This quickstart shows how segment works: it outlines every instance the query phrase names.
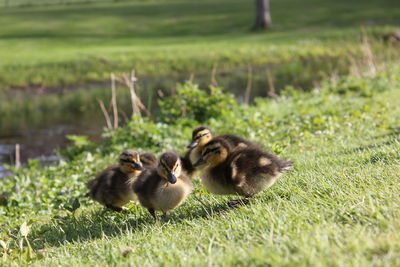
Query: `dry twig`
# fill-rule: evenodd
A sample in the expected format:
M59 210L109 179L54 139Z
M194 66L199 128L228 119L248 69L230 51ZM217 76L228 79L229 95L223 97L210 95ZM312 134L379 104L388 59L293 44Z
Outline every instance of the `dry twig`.
M252 87L252 68L250 64L248 66L248 76L247 83L245 91L244 99L244 103L248 105L250 100L250 96Z
M114 125L114 129L117 129L119 124L118 121L118 110L116 98L116 91L115 80L116 82L115 74L113 73L111 73L111 87L112 97L111 102L112 102Z
M112 125L110 117L108 113L102 100L98 100L98 102L105 118L107 126L108 129L112 129Z
M20 168L21 164L20 153L20 145L17 143L15 146L15 167L16 169Z
M362 37L362 42L361 47L364 54L364 55L367 67L368 65L369 74L373 76L376 75L377 71L377 70L372 49L367 35L364 27L361 27Z
M267 74L268 90L267 95L272 98L276 98L279 96L276 93L275 87L274 85L272 76L269 70L267 70Z
M217 68L215 64L214 66L211 73L211 85L216 87L217 85L218 87L218 83L216 79L216 76Z

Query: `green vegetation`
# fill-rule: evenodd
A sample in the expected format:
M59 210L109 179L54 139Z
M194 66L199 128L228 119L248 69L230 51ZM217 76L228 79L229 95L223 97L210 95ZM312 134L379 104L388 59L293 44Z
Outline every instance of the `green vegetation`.
M347 2L343 0L321 4L318 0L308 0L302 3L292 0L272 1L274 30L263 33L253 33L248 30L253 21L253 6L246 1L164 1L136 1L100 2L92 4L40 6L21 8L0 8L0 23L8 26L0 28L0 92L0 132L5 133L30 127L45 127L56 121L63 123L76 122L76 117L89 117L95 122L103 121L98 105L98 98L108 103L110 72L127 72L133 68L137 70L139 94L150 110L156 109L156 89L161 89L166 96L172 94L176 82L184 82L193 72L194 82L203 87L209 86L211 70L215 67L218 85L228 90L240 100L248 79L247 67L252 65L252 96L266 96L270 88L267 84L268 74L272 77L274 87L277 91L290 85L299 90L308 90L323 80L335 75L348 74L355 62L363 61L364 54L360 41L360 25L365 25L376 61L383 62L395 61L400 55L398 48L382 43L382 35L392 29L400 16L395 0L361 2L357 1ZM122 118L130 109L126 90L119 90L119 105ZM68 90L58 95L63 87L82 90ZM53 87L57 90L47 90L49 95L37 94ZM28 90L1 90L20 87ZM96 83L90 91L87 84Z
M322 83L320 87L308 93L300 93L289 88L283 92L283 96L275 100L258 98L252 106L232 104L232 97L215 87L207 91L217 109L198 105L206 95L190 83L180 86L177 96L163 99L159 106L168 108L157 121L135 117L123 128L105 132L103 142L94 144L81 137L73 137L75 145L62 152L69 161L62 161L59 165L41 168L36 161L31 161L28 167L17 170L15 177L5 179L0 186L0 225L0 238L8 250L0 249L4 265L121 265L228 265L232 264L275 265L398 265L400 257L400 220L398 175L400 166L399 115L400 82L398 65L388 65L374 76L345 76ZM170 220L156 223L144 209L132 203L124 214L111 213L84 197L86 181L105 166L113 162L120 151L128 147L160 153L168 149L183 151L190 138L192 128L200 124L209 125L216 133L230 132L247 137L284 158L291 158L295 163L295 168L287 173L270 189L258 195L250 205L228 210L225 197L218 197L208 194L197 180L195 191L184 205L173 212ZM184 119L179 119L184 111L190 111ZM209 117L198 116L203 109ZM23 226L24 221L30 228L30 232ZM180 99L187 99L175 106Z
M367 30L380 36L385 32L390 31L400 16L397 0L346 1L342 0L322 2L318 0L297 1L293 0L271 1L275 29L265 33L253 33L248 30L253 22L253 4L242 0L215 0L200 1L179 0L175 1L129 1L60 6L44 6L24 8L0 8L0 24L8 26L0 28L0 88L21 87L61 87L108 81L110 72L129 71L135 67L140 77L148 75L167 75L171 77L183 73L188 76L191 72L208 74L215 65L221 71L227 71L250 64L254 67L269 65L280 88L287 83L307 88L311 87L313 81L322 79L334 72L347 73L349 60L360 56L359 41L360 25L374 25ZM377 51L386 51L378 46Z
M28 91L6 90L17 86L27 89L76 86L109 81L110 72L126 72L135 68L139 77L138 91L147 106L156 105L150 118L127 117L123 128L105 131L101 142L94 143L84 136L69 136L72 145L61 151L62 161L52 166L42 166L36 159L19 169L8 166L16 175L0 181L0 266L156 265L199 266L212 265L389 266L400 266L400 189L398 182L400 168L400 105L399 47L382 42L382 34L393 30L400 16L398 0L345 1L295 0L271 1L275 29L264 33L249 32L254 17L252 3L244 0L192 1L191 0L107 1L91 4L0 8L0 34L0 89L4 89L0 106L1 122L0 129L18 127L15 118L24 118L23 122L41 122L51 116L71 121L82 115L90 118L83 127L103 119L98 107L97 98L107 102L110 97L109 87L34 97L23 95ZM208 194L196 179L194 192L182 206L173 211L169 220L155 223L146 210L132 202L122 214L107 211L84 196L86 181L115 160L120 151L128 148L160 154L167 149L184 153L193 128L201 124L208 125L216 133L233 133L257 142L267 150L295 163L294 168L288 172L270 189L257 195L249 205L230 210L226 204L228 198ZM253 69L253 95L266 95L267 69L280 96L273 99L257 98L248 106L236 103L246 86L248 65ZM118 91L121 116L129 104L128 91ZM208 86L213 67L219 71L218 86ZM196 79L171 87L171 82L187 80L193 71ZM364 25L368 42L361 42L360 25ZM166 96L156 99L155 89L162 89ZM13 98L15 92L24 96Z
M121 0L34 0L36 1L30 0L0 0L0 7L26 7L37 6L54 5L58 5L79 4L86 3L105 2L110 2L123 1Z

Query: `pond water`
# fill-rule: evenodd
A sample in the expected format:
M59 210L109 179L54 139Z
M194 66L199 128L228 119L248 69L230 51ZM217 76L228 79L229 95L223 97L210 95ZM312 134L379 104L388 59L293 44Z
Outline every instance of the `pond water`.
M4 165L5 164L15 164L16 143L20 145L20 159L22 164L26 163L28 159L39 159L42 164L47 164L58 160L54 150L65 147L68 143L66 136L69 135L85 135L89 136L91 140L95 141L100 139L103 126L103 121L97 119L93 120L87 120L87 118L78 118L73 122L58 122L52 119L53 123L46 125L35 124L31 125L25 125L19 129L15 129L11 132L3 131L0 134L0 178L10 174ZM51 117L51 114L47 115Z

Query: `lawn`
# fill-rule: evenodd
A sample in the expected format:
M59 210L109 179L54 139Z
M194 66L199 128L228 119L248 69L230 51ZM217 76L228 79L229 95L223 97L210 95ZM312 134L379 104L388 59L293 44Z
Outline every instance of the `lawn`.
M0 87L4 89L12 87L62 87L97 82L108 81L110 71L128 71L134 67L140 75L170 75L194 72L210 72L215 65L220 70L229 70L249 64L257 66L302 62L319 58L321 62L333 58L347 58L349 51L356 55L359 51L359 34L361 25L365 25L369 31L383 33L391 30L394 26L399 24L400 10L398 0L346 1L334 1L309 0L301 2L292 0L272 1L271 6L274 24L274 29L264 33L254 33L249 30L253 21L253 4L243 0L194 1L182 0L180 1L130 1L50 6L39 6L20 8L0 8L0 23L7 26L0 28Z
M271 1L274 29L266 32L249 32L254 17L252 2L240 0L123 1L65 5L0 8L0 41L0 88L68 87L108 81L110 71L121 72L136 68L140 79L165 76L174 81L178 75L188 76L192 72L209 74L213 66L228 72L246 68L269 66L280 95L275 98L256 98L250 105L236 104L232 85L225 88L205 88L190 82L182 84L160 99L156 94L158 110L151 118L129 117L122 128L104 131L102 141L94 143L83 136L71 136L72 145L59 152L63 160L51 166L43 166L36 159L19 169L8 166L16 175L0 181L0 266L143 266L389 266L400 266L400 136L400 83L399 48L382 43L381 36L399 24L400 10L398 0L351 1L293 0ZM124 213L112 213L85 197L85 182L114 161L121 151L128 148L160 154L168 149L183 153L190 140L192 128L206 124L216 133L233 133L259 143L264 149L294 162L294 168L283 175L273 187L255 196L250 204L232 210L226 203L229 197L211 196L196 179L194 192L184 204L172 212L170 218L156 223L148 212L135 203L128 205ZM78 90L76 95L50 95L41 101L31 98L29 105L16 100L0 107L4 119L31 113L35 110L45 114L76 117L86 113L85 101L97 108L95 99L109 97L103 92ZM360 45L360 25L364 25L370 41ZM78 111L70 115L67 105ZM227 75L234 83L237 77Z
M215 107L199 107L205 93L188 84L164 106L183 101L185 107L166 110L156 123L148 119L133 118L124 128L106 132L104 142L93 144L77 137L75 145L65 151L66 160L55 166L42 168L34 161L18 171L15 177L6 179L0 186L3 195L0 210L0 240L7 242L8 251L0 250L5 265L126 265L206 266L213 265L309 265L394 266L400 264L400 227L399 148L399 108L400 86L397 67L386 69L375 76L347 77L329 81L313 92L300 94L287 89L279 99L258 99L253 106L233 105L230 95L210 95ZM226 204L227 197L218 197L208 194L197 180L194 192L183 206L173 211L170 220L155 222L146 210L132 203L123 214L104 211L102 207L85 198L85 182L97 172L112 162L121 150L128 147L160 153L168 148L183 152L190 138L191 129L198 124L207 124L218 133L229 132L244 136L263 145L268 150L294 161L296 167L284 175L272 188L256 196L251 204L237 209L229 209ZM17 243L22 238L20 228L24 221L31 227L27 239L32 246L31 255L24 240L22 250ZM214 116L201 120L197 119L196 108ZM194 110L183 120L179 111Z

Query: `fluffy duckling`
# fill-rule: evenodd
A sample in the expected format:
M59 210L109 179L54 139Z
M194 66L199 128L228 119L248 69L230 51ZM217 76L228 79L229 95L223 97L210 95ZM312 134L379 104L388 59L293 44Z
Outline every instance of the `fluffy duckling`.
M140 159L141 155L135 151L131 150L126 150L120 154L118 164L110 166L97 175L94 179L90 180L87 184L89 191L86 196L88 196L111 210L119 212L122 211L122 207L130 201L137 199L132 189L132 183L144 169ZM146 152L145 158L151 158Z
M142 206L144 206L157 221L158 219L155 211L162 211L165 215L168 211L177 207L183 203L192 190L192 183L190 179L183 175L181 171L182 169L180 158L175 152L164 152L161 156L157 167L151 167L142 173L133 184L133 190L136 194Z
M144 168L146 169L152 166L157 166L157 159L154 154L153 154L149 152L145 152L141 153L139 158L140 158L141 163L142 163Z
M196 167L192 165L197 162L201 158L201 154L204 147L212 138L212 134L210 128L203 126L201 126L194 129L192 133L192 142L186 147L189 149L181 159L182 161L183 169L189 177L194 177L196 174ZM235 135L229 134L224 134L216 137L225 140L229 145L232 150L238 148L253 146L259 146L245 139Z
M246 202L248 198L268 187L272 186L283 172L292 166L292 162L283 160L256 147L245 147L238 149L232 150L227 141L221 138L215 138L205 145L202 151L202 157L195 164L195 166L205 163L205 167L202 171L201 176L202 183L211 193L224 195L233 194L244 196L245 200L230 200L228 205L234 206L242 202Z

